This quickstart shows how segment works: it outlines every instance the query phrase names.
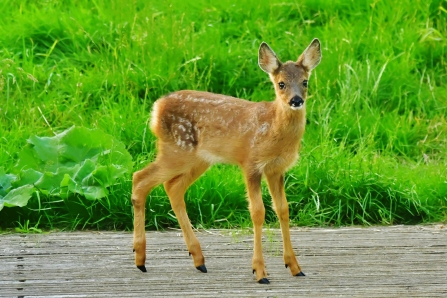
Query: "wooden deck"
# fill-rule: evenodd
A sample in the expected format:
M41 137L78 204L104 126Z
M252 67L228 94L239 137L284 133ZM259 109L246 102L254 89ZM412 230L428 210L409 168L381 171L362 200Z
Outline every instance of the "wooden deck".
M264 230L264 249L270 284L266 285L257 284L251 272L252 236L249 230L218 230L196 231L206 258L207 275L195 269L184 244L180 231L156 232L147 232L147 273L142 273L133 265L132 234L125 232L57 232L46 234L0 234L0 297L107 297L296 297L447 297L447 225L426 226L405 226L325 229L321 228L297 228L292 231L292 242L306 277L292 277L284 266L282 258L282 244L279 230Z

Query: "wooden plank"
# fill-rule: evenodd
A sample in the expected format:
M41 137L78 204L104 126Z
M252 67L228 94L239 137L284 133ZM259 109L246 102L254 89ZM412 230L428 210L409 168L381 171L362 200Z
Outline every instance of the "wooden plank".
M282 257L282 244L280 231L273 229L265 229L263 244L270 285L257 285L251 272L252 236L249 230L222 230L196 231L206 258L208 273L204 275L194 268L185 246L180 231L147 232L147 273L141 272L133 265L132 234L128 232L58 232L46 234L0 234L0 297L103 297L107 296L130 297L138 296L153 297L326 297L340 296L361 297L447 297L447 227L443 225L425 226L405 226L325 229L321 228L296 228L291 231L292 242L306 277L294 277L289 275L289 270L284 268Z

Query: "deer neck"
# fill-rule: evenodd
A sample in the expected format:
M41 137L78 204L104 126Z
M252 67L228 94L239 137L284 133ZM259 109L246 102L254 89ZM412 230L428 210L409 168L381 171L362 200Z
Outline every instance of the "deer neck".
M289 134L297 136L300 140L304 132L306 121L306 111L305 106L298 110L293 110L289 107L285 105L278 100L275 99L273 109L274 107L274 119L276 131L279 133L290 135Z

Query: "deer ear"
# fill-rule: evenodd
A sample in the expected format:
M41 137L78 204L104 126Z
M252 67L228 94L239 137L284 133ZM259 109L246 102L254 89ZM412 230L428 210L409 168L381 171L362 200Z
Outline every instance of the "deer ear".
M320 42L316 37L301 55L298 59L297 64L301 64L306 70L310 72L311 71L320 63L322 55L321 54Z
M277 70L280 65L281 64L276 55L270 47L264 42L262 42L259 49L258 63L261 69L267 73L271 74L272 73L276 70Z

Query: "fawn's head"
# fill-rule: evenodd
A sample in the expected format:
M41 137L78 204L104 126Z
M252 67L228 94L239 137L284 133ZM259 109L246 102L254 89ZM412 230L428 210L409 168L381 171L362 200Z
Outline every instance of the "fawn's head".
M319 63L321 59L321 54L320 43L318 39L314 39L302 54L301 54L296 62L288 61L284 63L281 62L271 48L264 42L261 45L259 49L259 57L258 59L260 68L268 73L275 87L276 99L281 101L285 106L293 110L298 110L304 107L307 94L307 85L311 72Z

